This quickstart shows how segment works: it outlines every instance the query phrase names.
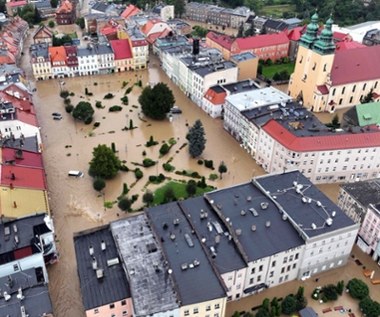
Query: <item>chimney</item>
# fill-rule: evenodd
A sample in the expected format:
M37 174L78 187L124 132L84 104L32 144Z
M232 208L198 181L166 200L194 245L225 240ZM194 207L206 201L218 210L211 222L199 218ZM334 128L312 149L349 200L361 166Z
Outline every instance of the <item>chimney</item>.
M104 240L102 240L101 243L101 250L104 251L106 250L106 244Z
M89 250L89 254L92 255L94 254L94 249L92 245L90 245Z
M199 54L199 39L194 39L193 42L193 52L192 52L194 56Z
M95 257L93 257L92 260L92 266L93 270L97 270L97 261Z

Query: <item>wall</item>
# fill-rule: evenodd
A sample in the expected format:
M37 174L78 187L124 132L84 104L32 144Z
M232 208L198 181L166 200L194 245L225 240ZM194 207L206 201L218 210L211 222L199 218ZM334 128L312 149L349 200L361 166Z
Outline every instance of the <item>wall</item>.
M220 298L200 303L193 304L180 307L180 317L201 317L199 316L206 317L225 317L226 301L226 297L223 298Z

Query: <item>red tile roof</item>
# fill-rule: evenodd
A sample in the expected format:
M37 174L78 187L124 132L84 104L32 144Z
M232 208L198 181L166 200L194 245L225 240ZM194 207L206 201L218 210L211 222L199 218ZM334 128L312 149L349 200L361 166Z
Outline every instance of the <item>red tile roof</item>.
M210 102L215 105L220 105L224 104L225 100L225 99L227 95L226 91L220 92L215 91L212 86L211 88L209 88L205 94L204 98L205 98Z
M333 32L333 39L336 41L341 41L345 40L345 39L347 36L347 34L339 32Z
M373 128L372 132L358 133L347 133L318 136L296 136L283 126L273 119L271 119L263 126L263 130L279 143L291 151L300 152L324 151L331 150L347 149L367 147L380 147L380 130L377 128Z
M56 47L50 47L48 48L51 59L52 64L55 62L59 61L62 62L66 62L66 51L64 47L65 46L60 46Z
M9 7L14 7L23 6L27 5L27 1L10 1L12 2L8 2L7 5L11 6Z
M326 85L321 85L317 86L317 89L324 95L328 94L329 92L329 90Z
M121 17L122 17L126 19L132 16L139 14L141 11L141 10L132 4L129 4L126 9L122 12Z
M115 55L115 60L119 60L128 59L132 58L132 54L129 42L127 39L123 39L125 40L111 40L110 43Z
M340 85L349 83L362 82L370 80L379 79L380 77L380 45L373 46L354 49L336 51L331 71L331 80L333 85Z
M144 39L139 40L141 39L137 40L131 40L132 47L135 47L148 46L148 42Z
M36 127L38 126L38 122L35 114L30 112L19 110L21 109L16 108L17 118L20 121L25 123Z
M366 47L366 46L358 42L354 41L342 41L337 43L336 44L336 50L344 50L360 48Z
M234 39L228 36L223 34L219 34L212 32L208 32L206 36L208 38L212 41L218 44L222 47L229 50L231 49L231 46L234 41Z
M281 33L275 34L270 34L260 35L243 38L237 38L235 41L240 49L241 50L247 50L257 48L273 46L283 44L288 44L289 40L286 34L287 33L282 32Z
M56 13L60 14L61 13L69 13L73 11L73 4L68 0L64 0L66 1L62 1L59 7L56 11Z
M45 173L44 169L27 167L17 166L3 165L1 168L1 185L6 186L18 188L22 188L39 189L46 190L46 184ZM12 175L14 175L14 179L12 179Z
M299 41L304 32L305 32L306 26L301 26L287 31L287 35L289 39L289 40L294 41Z
M22 150L22 154L21 158L17 158L16 155L17 150L9 148L3 148L2 151L1 156L2 154L2 159L3 165L6 161L10 161L15 160L14 164L17 166L31 167L44 169L42 158L42 154L33 152L27 151Z
M27 100L22 100L12 96L3 91L0 91L0 100L3 99L3 100L11 102L14 107L18 109L22 110L26 112L30 112L34 114L34 107L32 103Z

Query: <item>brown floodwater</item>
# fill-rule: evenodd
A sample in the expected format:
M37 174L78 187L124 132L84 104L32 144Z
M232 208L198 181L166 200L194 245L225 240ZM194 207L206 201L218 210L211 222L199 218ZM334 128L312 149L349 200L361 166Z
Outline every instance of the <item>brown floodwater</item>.
M221 120L212 119L188 99L167 77L159 67L158 59L152 57L149 69L139 72L132 72L109 75L64 79L63 88L76 94L70 98L74 106L80 101L90 101L95 110L94 121L100 122L100 126L94 129L92 125L86 125L75 121L64 109L63 100L59 97L60 87L58 80L52 80L36 83L32 81L28 52L31 30L27 39L21 64L31 82L31 87L37 87L34 100L44 145L43 156L48 183L50 207L54 218L60 261L49 268L49 287L56 317L84 316L77 273L73 240L73 233L104 224L126 215L115 206L109 209L104 208L104 201L115 201L122 191L122 186L124 182L130 187L136 181L132 172L125 173L120 172L115 179L108 181L103 196L92 189L92 180L87 171L93 148L100 144L110 145L114 142L120 159L125 160L128 167L134 168L133 162L142 162L142 152L146 150L146 157L159 161L158 165L143 170L145 176L132 187L128 195L139 194L139 199L132 207L136 209L142 206L141 197L148 181L148 176L162 173L175 179L184 179L180 176L162 171L162 164L170 158L177 170L190 169L198 172L207 178L212 173L218 173L197 164L197 160L189 158L187 146L180 151L181 145L185 143L188 126L193 124L195 120L200 119L204 125L207 142L202 158L212 160L216 169L221 161L225 161L228 171L221 180L207 182L220 188L248 181L252 177L265 173L223 128ZM123 111L116 113L107 112L111 105L122 105L120 100L126 89L121 87L124 80L131 86L140 79L145 86L151 83L164 82L172 89L178 106L182 109L183 114L173 116L173 121L165 120L160 122L144 119L137 101L141 88L134 86L129 96L129 106L123 106ZM147 149L144 145L151 135L160 143L175 137L177 143L166 156L159 158L159 145ZM67 176L68 170L82 170L86 177L75 179ZM52 112L61 112L64 118L59 121L52 120ZM129 126L130 119L137 128L129 131L122 130L125 126ZM110 92L116 96L112 100L103 100L103 96ZM100 110L95 108L95 101L101 101L105 108ZM85 96L86 87L94 96ZM337 187L327 189L335 194ZM153 190L157 187L150 185L146 187Z

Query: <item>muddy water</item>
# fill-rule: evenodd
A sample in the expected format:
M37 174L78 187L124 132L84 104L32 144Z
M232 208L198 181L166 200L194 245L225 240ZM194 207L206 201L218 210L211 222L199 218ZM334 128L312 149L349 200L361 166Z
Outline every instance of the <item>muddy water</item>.
M197 119L201 119L204 126L207 140L206 148L202 156L206 159L212 159L216 168L223 159L229 169L221 180L209 183L220 188L247 181L254 175L260 175L264 172L254 162L223 129L221 121L212 119L185 97L167 78L158 67L158 62L153 59L149 69L143 72L124 73L111 75L66 79L63 88L76 94L70 98L74 106L80 101L90 101L95 108L94 121L100 121L100 126L94 129L92 125L85 125L75 121L64 110L63 100L59 97L60 85L58 81L54 80L36 83L37 91L34 100L43 137L44 147L43 153L49 187L50 203L56 226L60 262L49 269L51 294L56 316L60 317L73 316L84 316L76 268L73 241L73 233L105 223L125 215L115 206L110 209L104 209L104 201L115 201L121 193L123 183L127 183L129 187L136 181L133 173L121 173L114 179L108 182L103 196L93 190L91 179L87 174L88 164L92 156L92 149L99 144L106 144L110 146L114 141L120 159L125 160L128 167L134 168L133 162L142 162L142 151L146 151L148 157L160 163L156 166L146 169L142 168L145 176L130 190L129 195L139 194L140 198L132 207L137 208L142 206L141 197L149 175L156 175L161 172L176 179L182 178L172 173L165 173L162 168L162 164L172 157L172 163L178 170L191 169L208 178L209 174L217 172L198 165L197 160L189 158L187 146L180 151L180 146L186 142L185 138L188 128ZM143 81L144 86L150 83L166 82L173 91L176 99L176 103L184 112L180 115L176 115L171 123L167 120L160 122L153 121L143 118L137 100L142 88L135 86L129 96L129 106L123 106L123 111L116 113L107 112L111 105L122 105L120 100L126 88L121 89L123 81L128 81L130 86L139 80ZM144 145L151 135L161 143L174 137L178 142L165 157L159 158L159 145L147 149ZM85 172L85 178L75 179L67 177L68 170L80 170ZM52 120L51 112L61 112L64 118L59 121ZM130 119L137 128L127 131L121 131L125 126L129 127ZM104 94L111 92L116 96L110 100L103 100ZM105 109L96 109L94 104L97 100L101 101ZM92 97L85 96L85 88L94 93Z

